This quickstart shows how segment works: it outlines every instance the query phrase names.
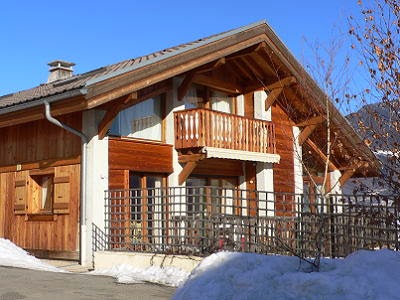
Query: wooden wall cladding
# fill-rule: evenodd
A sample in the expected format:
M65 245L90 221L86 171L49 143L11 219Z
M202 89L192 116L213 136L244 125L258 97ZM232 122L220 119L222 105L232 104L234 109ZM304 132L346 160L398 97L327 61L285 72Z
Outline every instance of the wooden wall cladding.
M211 158L209 159L201 160L191 174L204 175L230 176L243 176L243 168L242 161L237 160L221 159Z
M80 187L80 164L56 167L54 169L55 178L61 178L57 184L64 185L68 184L68 189L64 186L57 191L62 196L58 201L58 208L55 207L53 217L50 219L39 214L33 215L30 218L27 210L19 214L14 213L14 203L18 194L15 189L16 184L22 189L22 184L17 182L23 172L29 175L29 171L1 173L0 176L0 236L10 240L19 246L26 249L36 249L52 251L57 251L76 252L78 249L78 231Z
M129 170L139 172L146 172L169 173L173 172L172 157L172 152L173 146L166 144L140 140L129 139L109 138L109 170Z
M0 128L0 166L7 166L32 162L42 161L52 159L67 158L80 156L81 150L81 139L75 135L63 129L52 124L46 120L41 120L33 122L2 128ZM78 130L81 130L82 118L81 112L58 117L60 121Z
M286 114L279 106L276 105L272 107L272 119L275 125L276 145L276 153L280 155L280 162L273 167L274 175L274 192L295 193L294 168L294 152L293 135L292 126L295 125L291 122Z
M109 170L109 189L129 189L129 170Z

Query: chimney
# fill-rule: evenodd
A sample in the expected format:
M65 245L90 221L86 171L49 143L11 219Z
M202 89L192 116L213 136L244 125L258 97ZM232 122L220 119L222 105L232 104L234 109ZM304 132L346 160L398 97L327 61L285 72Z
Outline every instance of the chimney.
M59 80L65 79L70 77L73 75L73 71L72 67L76 65L75 64L70 62L60 60L56 60L49 63L48 62L49 70L49 74L47 83L53 82Z

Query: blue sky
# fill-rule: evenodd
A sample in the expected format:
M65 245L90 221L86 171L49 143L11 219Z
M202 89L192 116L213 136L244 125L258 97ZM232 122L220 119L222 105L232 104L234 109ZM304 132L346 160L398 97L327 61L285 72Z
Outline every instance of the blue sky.
M327 43L339 34L347 31L347 17L359 11L355 0L300 0L273 1L267 0L215 1L168 1L154 0L148 1L120 0L108 1L100 0L94 1L88 0L50 1L46 0L26 1L3 1L0 5L0 34L2 42L0 49L0 95L32 87L45 82L47 78L48 70L47 63L55 59L59 59L76 62L75 73L81 73L122 60L147 54L152 52L262 20L266 20L292 52L301 62L309 61L310 51L304 40Z

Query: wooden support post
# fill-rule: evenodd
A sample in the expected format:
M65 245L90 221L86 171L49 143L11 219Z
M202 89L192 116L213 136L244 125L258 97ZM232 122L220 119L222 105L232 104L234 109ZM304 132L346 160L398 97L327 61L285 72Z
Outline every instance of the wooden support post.
M319 116L312 118L303 122L296 124L296 126L301 127L305 127L301 132L298 139L300 145L303 145L304 143L309 137L317 127L317 126L325 121L325 117L323 116Z
M315 125L323 123L326 119L326 117L324 116L317 116L312 118L311 118L304 121L295 125L295 126L300 127L302 127L310 125Z
M198 162L199 161L189 161L184 167L180 173L178 178L179 180L179 185L182 185L190 175L196 166L197 166Z
M316 128L318 126L315 124L307 126L306 126L301 132L298 138L298 141L300 146L304 144L305 140L306 141Z
M275 82L269 85L264 88L267 91L271 91L277 88L282 88L287 87L293 84L297 83L297 81L295 77L293 76L289 76Z
M107 111L103 118L98 127L98 136L100 140L103 139L111 125L114 119L118 114L121 110L122 110L133 101L137 101L137 93L129 93L131 94L127 95L120 100L117 104Z
M283 90L283 88L277 88L273 90L267 95L267 96L265 100L265 109L266 111L272 106L275 101L279 96Z
M327 160L327 156L320 150L316 144L309 139L307 139L306 142L310 147L318 156L325 164ZM333 171L338 170L338 169L330 160L328 163L328 169L329 171Z
M264 90L268 92L268 95L265 100L265 110L268 110L273 104L279 96L283 91L283 88L287 87L297 82L296 78L293 76L289 76L265 87Z
M347 170L343 173L339 179L339 182L341 186L345 184L348 179L349 179L355 174L356 170L357 169L349 169Z

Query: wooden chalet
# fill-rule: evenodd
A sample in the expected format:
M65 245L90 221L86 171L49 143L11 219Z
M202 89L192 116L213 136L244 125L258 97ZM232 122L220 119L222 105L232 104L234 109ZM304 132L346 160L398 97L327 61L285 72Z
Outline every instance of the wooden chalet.
M50 62L49 82L31 89L0 97L0 236L9 239L18 245L34 253L51 257L80 258L82 262L90 260L92 246L91 233L93 225L104 231L105 223L104 191L166 187L209 186L224 188L238 188L250 191L265 191L277 193L313 193L315 186L321 183L327 160L326 145L326 96L265 22L258 22L240 28L77 75L72 75L72 63L61 61ZM329 104L332 146L328 166L330 182L334 192L340 192L340 185L353 176L375 176L377 164L374 156L333 104ZM257 199L245 203L248 213L257 208Z

